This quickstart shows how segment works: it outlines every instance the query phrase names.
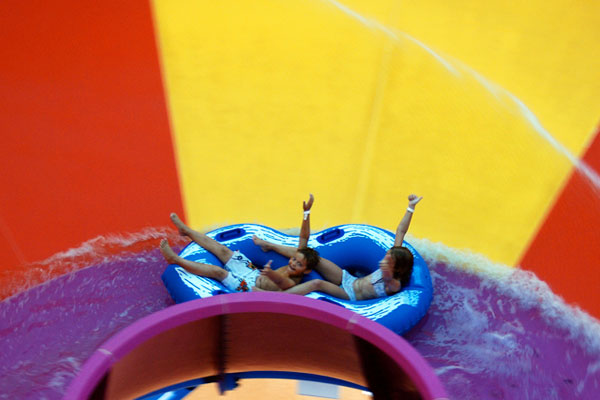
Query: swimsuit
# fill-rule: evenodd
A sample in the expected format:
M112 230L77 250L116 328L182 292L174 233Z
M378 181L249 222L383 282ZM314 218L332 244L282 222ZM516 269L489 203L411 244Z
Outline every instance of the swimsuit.
M372 274L371 275L371 285L372 283L374 289L377 296L378 297L383 297L387 296L387 294L385 290L385 283L383 280L382 273L381 269L379 269Z
M240 292L245 292L250 291L252 286L255 286L256 280L260 274L260 272L245 255L237 251L235 251L229 261L222 267L229 272L226 277L221 283L229 290Z
M357 278L353 276L345 270L343 270L342 281L341 287L342 287L344 291L348 294L350 300L352 301L356 301L356 298L353 286L354 282L359 278Z
M343 270L342 281L341 288L348 294L350 301L356 301L356 297L353 285L358 278L353 276L345 270ZM383 297L387 296L385 289L385 282L383 281L381 268L379 269L372 274L371 275L371 283L376 293L377 297Z

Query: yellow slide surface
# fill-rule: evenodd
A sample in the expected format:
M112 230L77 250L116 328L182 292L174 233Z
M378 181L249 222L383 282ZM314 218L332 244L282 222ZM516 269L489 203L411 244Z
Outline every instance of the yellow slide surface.
M600 45L600 2L532 1L518 5L501 1L305 1L234 1L202 2L154 0L153 6L185 208L190 223L200 228L223 223L256 222L279 228L298 226L301 216L301 200L311 192L317 197L312 218L315 229L342 223L367 223L393 230L404 212L409 192L424 196L411 227L412 235L481 253L498 262L514 266L536 232L573 167L568 156L578 157L593 137L600 108Z

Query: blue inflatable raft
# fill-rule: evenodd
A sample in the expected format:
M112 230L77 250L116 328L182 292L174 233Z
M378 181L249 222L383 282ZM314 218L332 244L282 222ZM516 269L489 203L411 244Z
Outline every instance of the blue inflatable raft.
M358 301L343 300L318 292L309 293L306 297L327 301L341 306L380 323L400 335L404 334L418 323L425 315L431 303L433 294L431 278L426 262L410 244L403 242L404 246L410 249L414 257L414 267L409 285L394 295L377 299ZM357 277L368 275L377 269L380 261L394 242L394 235L390 232L374 226L350 224L334 227L312 234L307 245L318 251L321 256L330 260ZM238 224L217 229L206 234L233 250L238 250L244 254L256 265L264 265L271 259L273 270L286 264L289 260L274 252L265 252L253 243L252 236L256 235L260 238L271 242L294 247L298 245L298 237L285 234L268 227L254 224ZM189 273L177 265L169 265L162 276L165 286L176 303L227 293L231 293L220 282ZM223 264L213 255L192 241L179 253L181 257L194 261L221 266ZM322 279L318 273L313 271L303 279Z

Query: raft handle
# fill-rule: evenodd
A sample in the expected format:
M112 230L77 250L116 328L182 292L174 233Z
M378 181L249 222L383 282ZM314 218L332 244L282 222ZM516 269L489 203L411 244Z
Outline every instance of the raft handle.
M221 242L234 239L241 237L246 233L244 229L240 228L236 228L234 229L222 232L216 235L216 240Z
M317 241L322 244L324 244L330 242L343 236L344 235L344 231L343 230L338 228L335 228L326 232L325 232L317 237Z

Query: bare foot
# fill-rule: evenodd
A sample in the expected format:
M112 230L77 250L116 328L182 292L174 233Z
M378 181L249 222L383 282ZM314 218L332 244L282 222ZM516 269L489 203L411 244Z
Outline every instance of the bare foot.
M254 244L260 247L262 251L267 252L271 250L269 243L259 238L255 235L252 238Z
M256 291L261 292L266 292L266 290L259 288L255 286L252 286L251 290L252 292Z
M167 262L171 264L175 264L177 261L178 256L177 255L172 249L169 244L167 240L168 239L162 239L160 243L160 250L163 256Z
M173 223L178 229L180 235L183 236L189 236L188 232L190 228L186 226L177 215L176 213L170 213L170 218Z

